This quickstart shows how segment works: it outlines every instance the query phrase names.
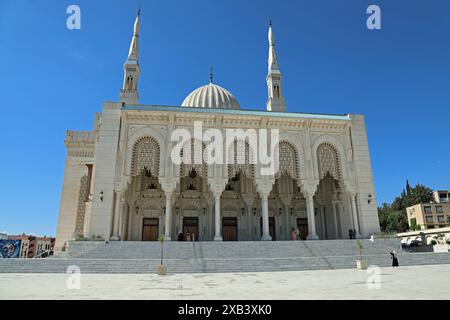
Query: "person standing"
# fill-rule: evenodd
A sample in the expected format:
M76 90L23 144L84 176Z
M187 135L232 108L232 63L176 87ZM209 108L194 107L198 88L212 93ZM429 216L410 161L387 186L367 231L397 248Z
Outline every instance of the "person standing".
M191 241L190 233L188 231L186 234L186 241Z
M393 249L390 253L392 261L392 265L393 269L395 267L399 267L399 264L398 259L396 255L396 251L394 250Z
M292 229L291 236L291 240L296 240L297 238L296 231L293 227Z
M298 228L296 230L297 240L302 240L301 235L301 233Z

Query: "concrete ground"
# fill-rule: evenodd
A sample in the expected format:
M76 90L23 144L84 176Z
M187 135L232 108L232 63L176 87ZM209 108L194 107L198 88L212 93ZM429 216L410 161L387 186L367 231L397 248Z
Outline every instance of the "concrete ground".
M204 274L178 274L163 276L137 274L133 275L125 274L91 274L81 275L81 289L69 289L67 285L73 288L79 283L73 275L57 274L0 274L0 299L168 299L172 300L187 299L237 299L241 300L252 299L262 300L285 299L450 299L450 265L432 265L428 266L409 266L396 269L388 268L372 269L367 272L354 269L258 273Z

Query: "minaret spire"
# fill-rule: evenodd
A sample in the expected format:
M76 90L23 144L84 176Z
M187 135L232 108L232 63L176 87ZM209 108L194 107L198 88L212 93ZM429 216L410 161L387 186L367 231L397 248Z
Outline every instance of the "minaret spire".
M268 40L269 44L268 65L268 74L266 78L268 88L268 92L267 111L279 111L284 112L286 108L285 100L282 94L282 87L281 80L282 76L279 68L278 61L275 50L275 45L274 34L272 28L272 21L270 18L269 23Z
M141 9L139 8L135 20L134 26L134 30L132 39L127 59L124 65L124 77L123 86L120 95L120 100L126 104L137 104L139 99L138 90L138 80L140 75L139 58L139 44L140 18L140 13Z
M132 41L130 47L128 58L129 59L133 59L138 60L139 58L139 45L138 38L139 40L140 22L140 9L139 7L135 20L134 27L134 31Z

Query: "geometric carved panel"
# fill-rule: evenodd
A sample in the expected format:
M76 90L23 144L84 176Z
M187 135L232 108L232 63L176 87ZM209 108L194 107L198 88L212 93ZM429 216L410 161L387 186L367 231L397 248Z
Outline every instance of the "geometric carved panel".
M281 141L278 146L275 150L278 154L279 170L276 175L277 178L284 174L288 175L294 179L298 179L298 170L297 172L298 164L298 160L297 153L294 147L289 142L285 141Z
M158 142L154 138L146 136L142 138L137 141L133 147L132 156L131 175L134 176L138 175L146 169L149 170L152 175L159 176L160 148Z
M332 177L337 180L341 180L341 173L340 160L337 152L335 148L331 144L327 143L322 143L317 150L317 154L319 174L319 179L321 179L328 175Z

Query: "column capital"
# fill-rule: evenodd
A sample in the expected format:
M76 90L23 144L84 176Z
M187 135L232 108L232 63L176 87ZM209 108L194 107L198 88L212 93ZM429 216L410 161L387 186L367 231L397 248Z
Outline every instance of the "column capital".
M319 182L320 181L312 180L304 180L299 183L300 189L303 195L306 197L314 196L317 190L317 189Z
M174 191L164 191L165 196L170 198L172 196L173 192Z
M179 179L174 177L160 177L159 180L160 185L161 183L161 187L164 192L172 192L176 189L176 185Z
M228 179L226 178L210 178L209 180L208 178L208 183L209 187L215 198L218 196L220 197L222 193L225 189L226 184L228 183Z
M261 196L262 197L268 197L268 196L272 190L273 186L274 182L275 184L275 179L272 177L266 176L264 176L259 179L256 179L256 190Z

